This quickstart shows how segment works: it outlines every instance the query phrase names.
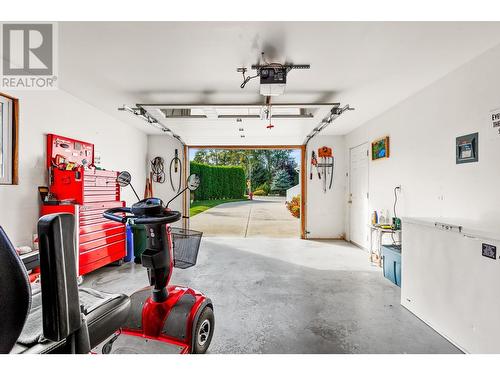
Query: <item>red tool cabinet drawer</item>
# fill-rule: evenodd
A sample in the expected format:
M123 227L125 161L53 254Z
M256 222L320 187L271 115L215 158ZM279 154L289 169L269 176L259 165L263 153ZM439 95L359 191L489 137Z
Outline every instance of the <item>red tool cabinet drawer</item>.
M121 230L125 230L125 226L122 224L108 220L106 222L89 225L83 226L85 227L80 227L80 235L82 235L98 231L105 229L117 228L118 227L123 229Z
M87 242L96 240L98 239L116 235L116 234L120 234L124 233L125 229L123 225L119 227L102 230L89 233L80 235L80 245Z
M81 276L92 271L112 262L116 261L124 257L126 244L125 240L122 240L109 245L106 245L80 254L79 272Z
M87 187L116 187L117 185L116 176L112 177L100 177L84 175L84 186Z
M116 187L87 187L86 189L85 187L85 191L84 195L94 195L111 194L116 194L120 190Z
M84 218L80 218L80 227L95 224L107 222L108 219L104 218L101 213L101 215L89 216L91 217Z
M95 203L91 204L84 205L80 207L80 214L83 218L84 217L97 214L102 214L106 209L116 207L120 207L124 206L124 202L117 201L115 200L111 200L113 201Z
M114 195L100 195L92 196L84 195L84 200L83 198L84 205L85 203L102 202L107 201L116 200L117 197L116 194Z
M125 233L122 232L114 235L102 237L86 242L82 243L82 240L80 243L80 253L84 253L91 250L104 246L112 244L118 241L121 241L126 239L125 237Z
M102 209L104 210L97 210L89 212L83 213L81 213L80 218L80 223L84 222L82 221L90 220L98 218L103 218L103 212L106 210Z
M115 180L118 175L118 171L100 170L94 169L96 170L90 170L86 172L86 176L105 177L113 177Z
M110 220L104 218L102 213L98 213L98 214L86 216L87 217L80 217L80 227L101 223L106 223Z
M89 251L80 252L80 263L91 263L96 261L108 255L109 254L118 252L123 250L125 246L125 240L119 240L119 241L88 250Z

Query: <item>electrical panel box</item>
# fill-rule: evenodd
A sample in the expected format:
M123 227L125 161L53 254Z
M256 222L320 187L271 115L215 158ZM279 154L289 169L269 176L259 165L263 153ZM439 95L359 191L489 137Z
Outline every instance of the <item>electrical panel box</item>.
M496 260L497 254L497 247L493 245L485 243L482 243L482 256L492 259Z
M459 137L456 138L456 163L459 164L469 163L478 161L478 140L479 136L478 133L471 134Z

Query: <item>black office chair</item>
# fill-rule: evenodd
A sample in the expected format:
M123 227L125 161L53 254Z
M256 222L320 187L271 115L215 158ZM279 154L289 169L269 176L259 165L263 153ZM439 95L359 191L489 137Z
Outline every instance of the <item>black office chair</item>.
M28 277L23 264L2 228L0 226L0 327L1 336L0 343L0 353L9 353L11 349L15 344L21 332L27 317L31 304L31 290Z
M0 353L87 353L117 330L126 321L130 307L130 298L122 294L108 294L89 289L83 289L79 291L77 283L76 258L74 243L74 217L70 214L52 214L40 218L38 225L41 277L41 288L32 288L28 280L27 272L5 232L0 228Z

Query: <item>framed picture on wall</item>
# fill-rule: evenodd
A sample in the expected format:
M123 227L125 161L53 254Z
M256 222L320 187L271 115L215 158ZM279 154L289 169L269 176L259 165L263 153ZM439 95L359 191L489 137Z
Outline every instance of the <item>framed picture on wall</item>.
M389 136L373 141L371 144L372 160L376 160L381 159L388 158L390 154L389 141Z

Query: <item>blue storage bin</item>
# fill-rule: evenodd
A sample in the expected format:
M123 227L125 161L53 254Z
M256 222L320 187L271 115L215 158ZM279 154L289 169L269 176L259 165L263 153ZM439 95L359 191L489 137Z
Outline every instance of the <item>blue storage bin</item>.
M126 230L126 255L124 258L124 262L129 262L133 259L134 255L134 246L133 231L131 226L127 225Z
M392 282L401 288L401 246L397 245L383 245L381 249L382 250L383 272L385 277Z

